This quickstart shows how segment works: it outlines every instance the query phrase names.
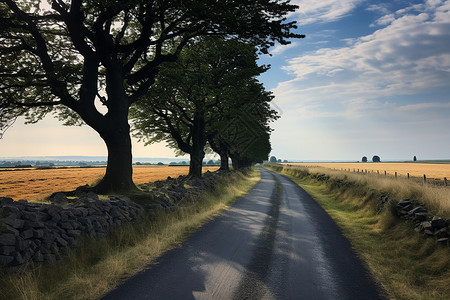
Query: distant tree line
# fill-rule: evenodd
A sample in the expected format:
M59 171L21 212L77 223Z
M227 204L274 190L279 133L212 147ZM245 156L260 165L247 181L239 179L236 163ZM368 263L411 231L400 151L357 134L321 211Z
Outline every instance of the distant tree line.
M93 190L102 193L130 191L137 189L132 180L132 159L130 130L149 143L161 140L191 156L189 172L191 176L201 176L202 160L206 151L215 151L220 155L223 168L227 168L228 157L232 159L233 167L240 168L267 158L270 148L269 136L271 131L268 123L278 117L268 106L273 97L255 78L268 68L255 65L256 53L268 53L268 49L276 43L288 45L289 39L305 37L295 33L296 22L286 22L286 16L298 8L287 1L163 1L92 1L82 0L52 1L51 9L40 7L38 0L21 1L9 0L0 2L0 135L20 116L25 116L28 122L37 122L50 113L56 114L65 126L86 124L96 131L105 142L108 152L106 174ZM130 126L129 115L134 123Z
M269 162L274 163L280 163L284 162L282 163L287 163L288 161L289 160L284 160L278 159L274 156L271 156L269 160Z
M71 166L93 166L100 165L104 166L108 163L105 161L73 161L51 160L23 160L19 161L7 160L0 160L0 167L11 167L26 166L24 165L35 167L40 167Z
M379 156L375 155L372 158L372 162L380 162L381 160ZM363 156L361 160L363 162L368 162L368 158L365 156Z

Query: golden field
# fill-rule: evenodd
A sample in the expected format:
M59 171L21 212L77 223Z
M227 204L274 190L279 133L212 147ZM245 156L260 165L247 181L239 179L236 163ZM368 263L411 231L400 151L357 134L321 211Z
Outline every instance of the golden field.
M318 166L327 168L340 170L342 169L346 170L350 169L351 172L359 170L360 172L366 170L375 172L379 171L380 174L384 174L384 170L390 175L394 175L396 171L399 176L407 176L408 172L412 177L421 177L425 174L427 178L443 179L444 177L450 180L450 164L415 163L288 163L289 165Z
M55 169L37 169L15 170L4 170L0 171L0 197L10 197L16 200L24 199L29 200L33 200L42 199L51 195L52 193L60 191L70 191L82 185L91 184L102 178L105 173L105 167L93 168L77 168ZM173 177L177 177L181 175L187 175L189 168L188 166L134 166L133 171L133 179L136 184L145 183L165 179L169 176ZM219 167L203 167L203 171L215 171Z

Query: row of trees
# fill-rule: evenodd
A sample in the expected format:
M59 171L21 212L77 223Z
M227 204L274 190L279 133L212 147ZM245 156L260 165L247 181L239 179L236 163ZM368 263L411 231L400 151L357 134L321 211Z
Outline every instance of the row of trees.
M175 63L166 63L161 65L156 80L142 100L131 107L130 114L135 135L148 143L167 141L171 147L190 155L190 175L200 177L202 172L202 163L206 151L214 151L221 156L221 170L228 170L228 162L230 156L235 168L246 167L252 163L266 159L271 149L269 140L270 132L269 122L278 118L276 111L272 110L269 104L273 97L258 81L256 77L267 70L267 66L257 66L257 49L253 46L234 39L226 40L220 37L206 37L197 39L185 47Z
M208 85L218 79L222 82L233 80L212 74L197 86L192 84L201 77L195 75L195 58L190 58L195 50L181 54L184 48L201 49L204 42L200 37L218 36L224 41L233 40L250 46L265 54L274 43L289 44L288 39L304 37L292 31L297 28L295 22L286 22L286 15L298 8L287 1L210 1L188 0L179 1L163 0L159 1L137 0L126 1L112 0L51 0L51 9L36 0L23 1L0 0L0 133L19 116L25 116L29 122L37 122L49 113L54 113L67 125L87 124L97 132L104 141L108 150L107 173L95 188L98 193L121 192L136 189L132 179L132 161L129 116L130 108L134 106L131 117L136 121L136 134L147 141L166 139L193 157L193 164L203 155L206 140L224 159L224 148L237 167L248 164L248 157L228 145L222 146L221 141L236 141L243 136L247 137L256 125L264 127L268 124L258 117L261 113L259 108L267 106L268 100L257 100L256 110L239 102L240 109L251 113L233 114L232 88L216 95L217 86L210 89ZM254 99L257 94L264 95L263 99L271 99L258 82L252 79L257 74L253 74L240 84L237 99ZM155 135L150 124L146 130L140 124L144 114L162 130ZM247 153L258 152L260 148L269 147L268 139L258 138L255 143L262 143L249 149ZM170 92L166 83L177 89L170 101L159 96L159 92ZM230 117L239 119L232 123L237 130L224 130ZM190 85L192 93L188 98L183 94ZM198 174L198 165L193 165L192 174ZM175 64L180 56L184 56L180 64ZM222 106L221 97L228 99ZM235 84L241 81L237 75ZM176 87L176 79L182 79ZM252 126L243 126L246 121Z

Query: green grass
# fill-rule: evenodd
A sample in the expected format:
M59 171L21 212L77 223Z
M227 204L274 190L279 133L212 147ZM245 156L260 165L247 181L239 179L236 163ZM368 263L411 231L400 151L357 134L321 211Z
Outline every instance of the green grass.
M399 219L392 214L388 205L381 214L376 214L376 209L381 191L366 189L360 186L353 188L331 188L323 183L313 179L305 169L292 172L277 168L278 172L286 175L307 191L328 213L335 221L342 230L343 234L350 240L355 250L365 263L375 278L387 292L390 299L449 299L450 291L450 248L437 245L434 239L427 239L415 232L412 225Z
M71 250L59 261L53 265L42 265L31 267L25 272L21 274L12 274L8 273L0 274L0 298L5 299L94 299L103 295L130 276L146 268L154 261L165 252L177 246L204 224L212 219L225 209L232 203L252 189L259 180L260 176L258 169L254 169L247 175L236 173L222 180L213 191L205 193L196 202L188 204L175 212L169 213L161 213L154 219L147 217L140 223L126 224L105 237L101 238L81 240L77 247Z

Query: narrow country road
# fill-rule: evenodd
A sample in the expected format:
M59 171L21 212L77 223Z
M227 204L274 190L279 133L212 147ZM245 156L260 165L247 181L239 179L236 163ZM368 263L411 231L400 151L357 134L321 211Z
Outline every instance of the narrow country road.
M240 199L228 210L194 234L178 248L168 252L160 258L157 264L131 278L115 290L105 296L104 299L316 299L382 299L377 286L370 277L352 250L349 242L342 235L339 229L322 208L304 191L290 180L280 175L261 168L262 179L248 195ZM281 182L281 189L277 187L276 177Z

